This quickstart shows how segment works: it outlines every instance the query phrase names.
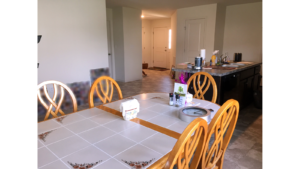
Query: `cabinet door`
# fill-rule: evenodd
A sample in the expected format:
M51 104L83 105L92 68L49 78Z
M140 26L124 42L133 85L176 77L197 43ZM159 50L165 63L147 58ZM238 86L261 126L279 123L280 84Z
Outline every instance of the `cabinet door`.
M239 98L239 93L238 89L239 81L239 74L232 74L222 77L222 92L220 93L221 95L222 100L222 104L227 101L227 100L232 99L238 100Z
M241 108L244 108L246 105L247 101L246 97L247 99L247 85L248 79L243 79L245 80L240 81L238 86L237 88L238 96L238 100L237 100L239 103Z
M247 81L246 96L245 95L246 99L246 103L247 105L251 103L253 100L253 92L254 80L254 76L250 77L247 79Z
M252 90L255 91L258 89L259 81L259 74L256 74L254 77L253 83Z

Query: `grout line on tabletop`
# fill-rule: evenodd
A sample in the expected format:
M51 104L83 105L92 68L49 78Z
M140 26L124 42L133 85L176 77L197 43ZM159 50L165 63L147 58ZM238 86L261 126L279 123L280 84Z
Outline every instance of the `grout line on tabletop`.
M40 169L51 164L55 162L60 161L65 165L68 167L66 168L72 169L63 162L59 159L58 159L54 161L46 164L38 168Z
M44 147L46 148L54 155L64 164L69 168L70 168L68 165L63 162L61 158L60 158L53 152L46 146Z
M85 147L74 152L62 157L63 158L59 159L63 162L61 159L65 158L66 157L76 153L90 146L92 146L96 148L102 152L103 152L109 156L111 157L111 156L102 150L97 147L93 144L92 144L85 139L80 136L72 131L71 130L69 131L75 133L73 134L79 137L88 143L89 143L89 145ZM70 129L65 128L68 130ZM116 135L115 133L114 135Z

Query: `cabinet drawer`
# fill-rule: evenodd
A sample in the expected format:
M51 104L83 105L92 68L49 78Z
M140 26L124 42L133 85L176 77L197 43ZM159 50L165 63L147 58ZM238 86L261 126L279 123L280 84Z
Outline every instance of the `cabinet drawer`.
M240 80L243 80L249 77L254 75L254 68L250 68L252 69L245 70L240 73Z
M255 67L254 74L259 74L260 72L260 66L256 66L258 67Z

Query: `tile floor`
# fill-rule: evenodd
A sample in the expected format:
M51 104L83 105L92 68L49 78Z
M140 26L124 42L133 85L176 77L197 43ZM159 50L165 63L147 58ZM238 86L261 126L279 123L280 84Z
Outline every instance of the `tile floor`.
M238 121L233 135L227 150L225 154L224 164L223 169L258 169L262 168L262 110L255 108L253 104L240 111ZM123 97L127 97L143 93L160 92L167 92L165 93L173 92L174 80L169 77L169 71L157 71L144 69L144 71L147 75L141 80L124 83L119 81L118 83L122 91ZM80 110L88 108L88 105L78 106L78 110ZM117 100L118 96L116 92L114 94L113 100ZM95 105L99 105L103 103L95 103ZM87 116L91 116L89 113ZM109 117L106 119L109 120Z

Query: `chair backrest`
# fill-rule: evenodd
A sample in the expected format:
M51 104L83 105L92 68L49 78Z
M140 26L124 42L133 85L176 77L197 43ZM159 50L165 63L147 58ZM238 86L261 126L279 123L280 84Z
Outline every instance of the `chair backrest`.
M89 94L88 101L89 99L89 106L90 108L94 107L94 101L93 103L94 97L94 93L95 89L98 96L103 103L110 102L111 102L113 94L114 89L113 86L115 86L119 95L119 99L121 99L123 98L121 90L119 86L115 80L108 76L102 76L95 80L90 89ZM105 82L104 84L103 86L103 82Z
M205 100L204 95L206 93L210 86L210 84L212 85L213 93L212 99L211 102L215 103L217 98L217 88L216 83L213 77L209 74L205 72L198 72L194 74L188 79L187 86L188 89L191 82L192 80L193 82L193 86L195 93L193 97L198 99L202 99ZM204 79L202 84L200 86L200 80L201 76L204 76Z
M239 102L233 99L230 99L224 103L215 115L208 127L208 136L206 141L205 146L203 157L201 162L202 164L202 168L209 169L215 168L222 169L224 157L225 152L229 143L235 128L238 117L239 111ZM209 145L211 137L213 142L212 145ZM213 137L211 136L214 135Z
M72 100L73 104L73 111L76 112L77 110L77 102L75 97L73 93L69 87L62 83L58 81L51 80L49 81L45 81L41 83L37 86L37 93L38 99L41 103L47 110L44 120L47 120L50 114L54 117L57 117L58 111L61 115L65 115L63 111L60 108L62 104L64 96L64 89L68 92ZM53 93L53 98L50 97L48 92L47 87L48 84L53 84L54 94ZM40 88L43 87L43 92L47 100L49 101L50 105L46 105L48 104L46 103L41 95L41 93ZM58 103L56 103L57 98L58 94L58 86L60 86L60 98ZM52 111L53 106L55 108L55 112Z
M173 169L174 165L178 164L177 165L177 169L196 169L200 161L200 159L203 153L204 148L204 144L207 136L207 122L201 118L197 118L191 122L186 128L181 135L174 146L173 150L171 151L167 161L164 167L164 169ZM192 157L194 158L191 162ZM189 164L191 160L190 167Z

